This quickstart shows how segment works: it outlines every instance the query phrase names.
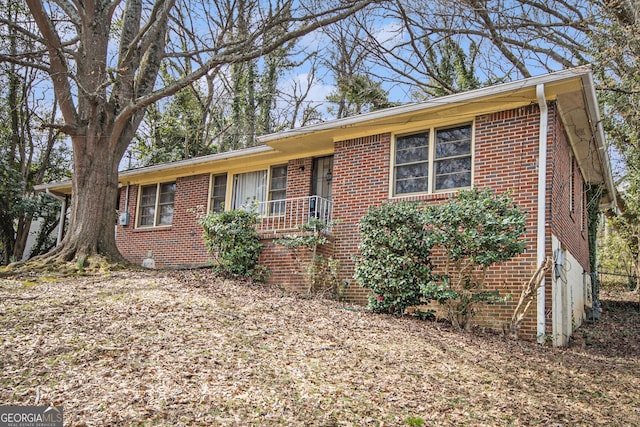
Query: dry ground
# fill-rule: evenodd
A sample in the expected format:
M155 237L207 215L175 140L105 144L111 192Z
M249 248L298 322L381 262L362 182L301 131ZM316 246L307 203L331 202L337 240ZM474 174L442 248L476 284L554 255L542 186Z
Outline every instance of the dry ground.
M296 297L271 287L218 280L205 270L190 272L118 272L72 278L51 277L0 279L0 405L56 404L64 406L66 426L206 425L237 426L449 425L490 426L640 425L640 316L636 293L635 303L607 300L602 321L579 329L574 345L568 349L557 349L511 340L495 335L454 332L444 324L374 314L336 302Z

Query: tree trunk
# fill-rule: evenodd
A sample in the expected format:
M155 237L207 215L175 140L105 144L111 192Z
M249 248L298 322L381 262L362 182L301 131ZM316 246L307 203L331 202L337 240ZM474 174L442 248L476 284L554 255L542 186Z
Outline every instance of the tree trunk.
M94 137L77 136L72 138L74 153L74 167L72 181L72 189L71 208L68 231L60 245L53 251L49 255L64 261L82 260L93 255L100 255L114 262L125 262L116 245L115 237L118 179L118 166L122 156L110 149L106 141L100 141L100 132Z
M634 267L636 279L636 283L635 292L640 292L640 251L636 257L634 264L635 264Z
M16 232L16 237L13 252L13 258L17 261L22 260L24 253L31 226L31 221L22 217L18 219L18 224Z
M8 265L12 261L12 257L14 244L13 233L14 232L11 221L0 221L0 227L3 227L1 235L3 240L2 243L2 250L3 256L2 265Z

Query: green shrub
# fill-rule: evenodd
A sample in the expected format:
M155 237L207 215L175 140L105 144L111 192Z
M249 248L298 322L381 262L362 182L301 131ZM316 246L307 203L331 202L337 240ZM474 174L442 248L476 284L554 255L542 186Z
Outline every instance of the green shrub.
M255 225L259 222L259 216L255 211L233 210L207 214L199 218L199 223L204 229L203 235L207 248L212 255L215 269L225 277L245 277L257 280L265 280L266 270L257 263L263 247Z
M357 259L355 270L355 279L362 286L372 290L374 294L369 297L368 307L375 311L402 314L407 307L426 302L421 293L421 288L432 281L430 260L433 243L430 234L423 225L423 217L420 206L416 203L404 202L393 203L387 202L376 208L370 208L360 222L359 227L361 232L360 255Z
M401 314L408 307L436 300L446 306L449 320L456 326L468 328L479 304L505 301L509 296L501 296L498 291L486 290L484 284L488 268L492 265L506 261L525 251L524 235L526 227L526 215L514 203L510 195L495 195L489 189L461 190L446 203L426 207L414 202L388 202L377 208L371 208L359 223L361 233L360 256L356 259L355 278L360 285L373 291L368 306L375 311ZM434 272L431 250L436 250L444 256L444 263Z
M447 306L449 320L456 326L467 328L476 311L477 303L505 301L497 291L488 292L483 288L488 268L492 265L506 261L524 252L526 246L523 238L526 228L526 215L514 203L511 197L506 194L500 195L494 194L489 190L472 189L460 191L446 203L427 207L424 212L423 224L428 228L437 247L443 250L446 257L443 274L433 276L434 280L423 287L423 294L439 301Z

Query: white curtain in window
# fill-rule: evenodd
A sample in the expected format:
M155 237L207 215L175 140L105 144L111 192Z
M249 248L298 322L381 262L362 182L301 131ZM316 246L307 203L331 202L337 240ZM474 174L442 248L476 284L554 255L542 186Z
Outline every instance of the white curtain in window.
M257 172L252 172L234 175L233 200L233 209L250 209L252 204L258 202L262 202L266 200L266 185L267 171L255 171Z

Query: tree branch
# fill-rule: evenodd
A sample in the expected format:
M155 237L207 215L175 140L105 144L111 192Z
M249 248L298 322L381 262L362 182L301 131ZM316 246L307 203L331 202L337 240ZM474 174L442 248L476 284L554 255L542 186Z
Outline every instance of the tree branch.
M375 0L358 0L347 6L336 8L323 12L315 17L323 17L299 28L282 34L278 37L259 47L253 47L255 40L273 26L272 22L266 25L251 36L240 43L228 44L219 48L219 52L204 63L204 65L187 75L164 87L146 94L139 89L137 93L144 93L124 109L119 115L119 119L131 117L135 111L144 108L161 99L174 94L188 85L204 76L211 70L222 65L251 60L273 51L288 42L309 33L314 30L336 22L375 2ZM143 79L139 78L141 87ZM303 20L300 16L297 20Z
M41 33L46 41L45 44L49 53L50 61L50 66L47 71L51 77L56 95L64 118L67 126L74 128L77 126L77 115L73 101L71 87L68 77L68 73L69 69L65 58L62 52L63 45L59 36L52 22L46 12L41 1L42 0L25 0L29 8Z

